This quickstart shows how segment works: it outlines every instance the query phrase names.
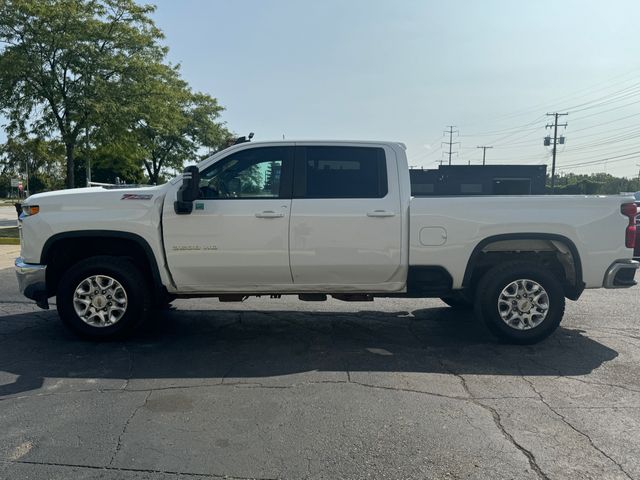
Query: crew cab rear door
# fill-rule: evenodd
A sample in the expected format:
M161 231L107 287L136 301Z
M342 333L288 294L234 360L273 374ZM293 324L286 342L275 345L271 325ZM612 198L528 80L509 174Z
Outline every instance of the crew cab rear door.
M383 145L313 145L297 144L296 151L292 207L290 225L290 262L294 285L307 286L315 286L315 291L385 291L398 289L398 272L405 273L401 268L401 238L402 218L397 167L394 151Z

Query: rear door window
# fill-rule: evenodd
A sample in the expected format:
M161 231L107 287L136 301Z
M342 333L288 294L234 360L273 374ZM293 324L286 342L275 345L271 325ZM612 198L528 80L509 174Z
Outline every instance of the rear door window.
M388 192L386 164L384 149L375 147L309 146L311 147L299 147L295 169L294 192L294 197L299 198L383 198Z

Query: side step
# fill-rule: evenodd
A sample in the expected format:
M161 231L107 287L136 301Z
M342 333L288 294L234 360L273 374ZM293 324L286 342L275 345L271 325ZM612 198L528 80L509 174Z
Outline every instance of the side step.
M299 294L298 296L299 300L304 301L326 301L327 299L327 295L325 294L320 294L309 293L305 294Z
M363 294L355 293L353 294L348 293L344 294L332 294L332 297L338 300L349 302L372 302L374 299L373 295L369 294Z

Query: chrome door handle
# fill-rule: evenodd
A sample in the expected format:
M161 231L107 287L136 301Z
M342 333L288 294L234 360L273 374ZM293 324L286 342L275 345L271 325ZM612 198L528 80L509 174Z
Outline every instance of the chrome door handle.
M262 211L264 212L259 212L255 214L255 217L260 218L279 218L284 217L285 214L283 212L267 211Z
M384 210L375 210L373 211L367 212L367 216L372 217L394 217L396 214L393 212L388 211Z

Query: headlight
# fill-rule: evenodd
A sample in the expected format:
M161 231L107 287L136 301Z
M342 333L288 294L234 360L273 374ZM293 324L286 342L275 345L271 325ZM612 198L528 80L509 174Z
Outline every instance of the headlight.
M37 205L23 205L22 208L23 214L26 216L31 216L37 214L39 211L39 206Z

